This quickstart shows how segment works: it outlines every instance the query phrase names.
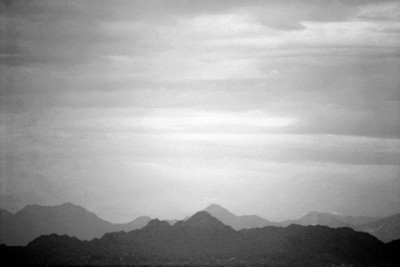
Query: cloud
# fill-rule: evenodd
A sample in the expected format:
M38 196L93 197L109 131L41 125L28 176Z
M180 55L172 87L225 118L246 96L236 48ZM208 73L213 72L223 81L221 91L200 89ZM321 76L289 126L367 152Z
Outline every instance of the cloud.
M74 199L85 206L112 218L113 214L100 205L129 220L133 217L116 206L142 208L146 215L168 215L168 209L159 210L158 200L177 208L177 215L182 216L206 205L205 201L220 201L234 207L237 200L261 211L260 203L268 203L263 212L274 212L277 218L314 209L326 209L349 213L360 211L373 213L398 211L394 190L398 192L400 77L398 2L392 1L293 1L277 1L13 1L1 5L1 30L0 65L0 147L0 163L7 168L0 175L7 192L2 192L2 203L15 207L31 202L53 204Z
M369 3L365 5L358 8L357 17L363 19L379 21L399 21L400 13L400 6L399 2L395 1L390 1L388 2L381 2Z
M153 53L171 48L158 33L157 27L173 27L181 21L191 21L192 25L187 30L187 34L201 26L206 27L204 33L217 30L214 35L219 35L224 32L235 34L256 30L262 35L264 26L278 32L288 30L288 37L293 29L301 32L322 24L352 25L351 18L367 19L391 12L397 12L398 4L394 2L372 3L361 4L354 1L345 2L331 1L290 1L284 4L277 1L268 2L252 1L244 3L240 1L202 1L198 3L183 1L123 1L116 5L106 1L97 3L73 1L58 3L47 1L14 1L8 5L2 4L2 34L1 63L9 66L38 64L42 65L73 66L100 60L103 55L142 55L147 52ZM348 38L359 32L339 28L335 33L335 38L331 38L329 32L324 32L326 39L340 41L339 31L351 34ZM313 29L310 34L304 33L299 35L303 42L309 40L314 44L318 44L317 33ZM263 41L263 47L272 41L276 37L270 36ZM240 35L233 38L232 42L239 42ZM376 40L374 35L367 42ZM274 44L282 47L282 42ZM248 20L240 22L241 17ZM237 14L236 18L232 18L232 14ZM252 45L246 40L246 46Z
M8 7L2 7L3 16L1 18L2 22L3 42L1 49L0 63L9 66L29 66L33 65L46 66L55 66L61 69L72 67L76 65L87 64L97 61L102 61L102 56L118 54L141 54L147 51L155 51L161 49L168 49L167 45L162 45L162 40L157 37L156 31L145 25L138 26L133 22L120 22L114 19L112 13L105 10L100 11L100 7L90 2L55 3L43 1L22 2L17 1Z

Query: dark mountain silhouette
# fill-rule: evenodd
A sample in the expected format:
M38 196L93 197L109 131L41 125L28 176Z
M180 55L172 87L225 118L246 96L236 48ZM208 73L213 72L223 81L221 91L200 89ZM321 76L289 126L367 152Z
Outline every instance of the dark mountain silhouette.
M195 214L191 217L186 220L187 221L182 221L177 223L177 227L179 226L183 226L191 228L200 229L229 229L230 227L224 224L216 218L209 214L208 212L204 211L200 211Z
M366 232L376 237L384 242L388 242L393 240L400 239L400 214L396 214L379 220L377 221L358 226L358 230Z
M8 247L4 245L0 247L3 259L14 263L61 264L193 264L268 264L274 266L324 266L336 264L355 264L363 266L382 263L389 264L395 262L399 257L392 253L399 243L387 244L383 243L367 233L357 232L349 228L331 228L323 226L309 226L291 225L287 227L279 227L269 226L262 228L245 229L237 231L219 221L206 212L202 211L194 215L185 221L180 221L171 226L168 222L156 219L149 222L144 228L127 232L119 232L107 233L101 239L96 238L90 241L81 241L74 237L54 235L42 236L29 243L26 247Z
M231 226L233 229L238 230L244 229L261 227L274 225L278 225L278 223L274 223L267 220L256 215L248 215L238 216L232 213L228 210L219 205L215 204L212 204L203 210L207 212L225 224Z
M0 242L9 245L24 245L41 235L46 235L54 233L61 235L65 234L76 237L83 240L89 240L96 237L100 237L105 233L115 231L128 231L144 227L150 221L150 217L140 217L126 224L114 224L100 218L96 215L79 206L69 203L65 203L57 206L51 206L29 205L25 207L15 214L13 214L2 211L0 237Z
M392 263L396 265L394 266L400 266L400 258L399 254L400 248L400 239L386 243L385 246L385 257L386 261Z

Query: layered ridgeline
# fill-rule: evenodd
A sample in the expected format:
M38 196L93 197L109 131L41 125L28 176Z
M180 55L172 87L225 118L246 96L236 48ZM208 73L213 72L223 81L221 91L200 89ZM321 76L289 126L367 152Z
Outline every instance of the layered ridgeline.
M86 210L82 207L69 203L65 203L61 205L52 206L28 205L15 214L13 214L5 210L1 210L0 217L0 244L3 243L7 245L24 245L36 238L42 235L55 234L63 235L64 234L77 237L82 240L90 240L94 238L103 236L106 232L123 231L127 231L142 228L152 219L145 216L139 217L132 221L124 224L114 224L100 218L95 214Z
M42 264L147 264L265 264L283 266L323 266L335 264L357 264L363 266L374 264L395 264L399 262L396 252L399 247L398 241L385 244L369 234L355 231L350 228L331 228L323 226L309 226L291 225L287 227L281 227L269 226L261 228L245 229L237 231L221 222L205 211L201 211L186 220L170 225L167 221L152 220L144 228L128 232L115 232L105 234L102 238L89 241L82 241L74 237L61 236L54 234L40 237L31 242L25 247L14 247L0 246L3 260L14 264L19 263Z
M369 233L384 242L389 242L400 238L400 214L393 215L385 218L360 216L347 216L331 213L324 213L312 212L307 214L299 219L286 221L281 223L282 226L286 226L291 224L306 225L321 225L333 228L344 227L349 227L355 230Z
M219 205L215 204L212 204L203 210L207 212L219 220L226 225L230 226L236 230L247 229L260 227L271 226L278 226L281 224L274 222L272 222L261 217L256 215L246 215L238 216L234 214L228 210Z
M90 240L97 237L98 238L109 232L123 231L127 232L132 230L144 228L150 220L150 217L143 216L124 224L114 224L100 218L95 214L79 206L69 203L55 206L50 206L28 205L15 214L0 209L0 244L13 245L25 245L41 235L46 235L54 233L60 235L67 235L76 237L81 240ZM267 226L289 226L290 224L307 225L321 225L333 228L342 227L350 227L355 230L369 233L384 242L400 239L400 215L395 215L385 218L358 216L346 216L330 213L311 212L296 220L289 220L281 222L273 222L256 215L248 215L238 216L232 213L228 210L216 204L212 204L203 210L206 211L224 224L230 226L235 230L255 228L259 228ZM168 223L173 224L179 220L169 220Z
M280 226L284 227L293 224L305 226L310 225L316 225L327 226L332 228L349 227L355 230L369 233L384 242L389 242L393 240L400 239L400 214L393 215L385 218L378 217L358 216L347 216L335 213L313 212L308 213L298 219L282 221L283 222L272 222L256 215L248 215L238 216L232 213L228 210L216 204L212 204L205 209L203 209L225 224L230 226L236 230L246 229L258 227L273 226Z

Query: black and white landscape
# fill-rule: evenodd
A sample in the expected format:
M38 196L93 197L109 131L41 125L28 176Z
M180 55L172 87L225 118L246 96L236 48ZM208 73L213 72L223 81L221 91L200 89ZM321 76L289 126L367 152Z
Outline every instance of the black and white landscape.
M140 229L147 225L152 219L147 216L141 216L129 222L116 224L107 221L100 218L95 214L79 206L69 203L65 203L57 206L48 206L30 205L25 207L15 214L5 210L0 210L1 214L2 224L0 235L0 243L12 246L18 246L25 245L42 235L56 234L73 236L83 240L89 240L102 237L106 233L123 231L128 232L133 230ZM262 228L267 226L286 227L293 224L305 226L312 226L319 225L334 228L348 227L356 231L367 232L383 242L389 242L395 240L400 239L400 214L397 214L383 218L379 217L353 216L345 216L331 213L311 212L297 219L275 222L269 221L257 215L246 215L238 216L219 205L215 204L211 204L203 210L224 224L238 231L243 229ZM181 220L176 219L172 220L162 220L172 225L180 221L187 221L191 216L189 215Z
M397 266L400 232L400 0L200 0L0 0L0 234L1 260L10 264L69 265L213 265L330 266L345 264L356 266Z
M137 264L172 264L176 265L187 264L203 265L246 264L266 264L274 266L324 266L330 264L354 264L364 266L372 264L393 265L400 263L398 252L400 248L400 214L384 218L342 216L333 214L312 212L296 220L280 222L271 222L255 215L237 216L221 206L214 204L182 220L170 221L140 217L126 224L113 224L99 218L93 213L71 203L65 203L61 205L48 207L35 205L27 206L15 215L3 210L2 214L1 248L4 259L9 263L20 264L90 265Z

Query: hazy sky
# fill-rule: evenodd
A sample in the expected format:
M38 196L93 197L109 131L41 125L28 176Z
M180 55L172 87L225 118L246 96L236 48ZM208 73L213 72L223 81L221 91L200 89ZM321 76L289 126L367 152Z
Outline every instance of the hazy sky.
M144 1L3 1L0 5L1 46L0 58L0 155L1 207L15 212L27 204L54 205L69 201L82 206L113 222L126 222L140 215L164 218L181 218L204 208L211 203L218 203L238 214L257 214L271 220L294 218L313 210L359 215L389 215L400 212L400 1L221 1Z

